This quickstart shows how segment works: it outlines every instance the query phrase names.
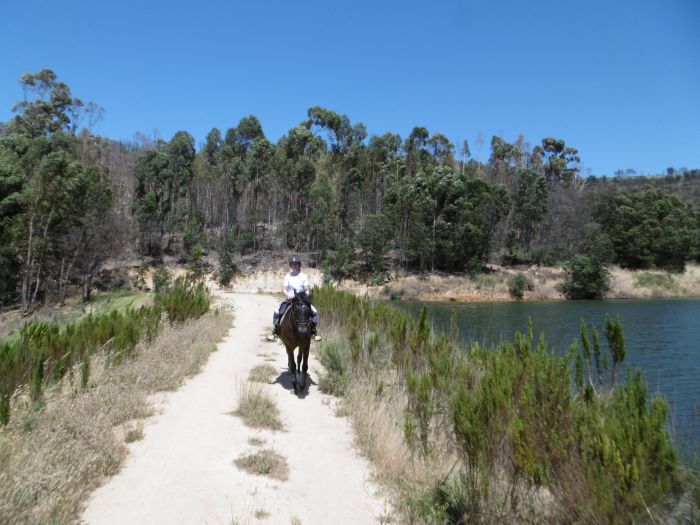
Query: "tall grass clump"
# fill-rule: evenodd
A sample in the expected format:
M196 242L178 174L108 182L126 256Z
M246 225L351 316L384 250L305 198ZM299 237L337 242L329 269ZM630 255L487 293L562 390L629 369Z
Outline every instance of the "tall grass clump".
M192 318L197 318L208 311L210 302L208 292L202 283L179 278L170 289L165 289L157 295L152 307L126 308L123 312L115 309L100 313L92 313L81 319L64 325L39 321L27 323L16 336L0 342L0 424L6 424L10 416L11 400L20 387L27 386L33 402L39 403L45 387L59 380L79 366L82 386L86 387L89 381L91 355L97 352L105 353L110 363L117 363L131 356L140 340L151 341L158 333L163 312L173 324Z
M342 377L342 394L363 399L364 406L357 406L356 430L367 428L368 404L386 417L386 400L402 397L401 412L395 415L394 426L402 429L405 453L397 452L395 457L411 457L413 468L384 466L397 495L396 509L404 521L426 523L476 523L507 522L628 523L663 515L682 488L677 456L666 428L668 405L662 397L649 395L642 373L629 369L623 382L618 372L626 353L621 322L606 319L603 345L596 329L582 326L581 337L563 356L548 348L544 335L535 340L531 325L526 333L516 333L513 340L489 349L475 343L468 347L451 336L433 333L424 308L418 320L394 309L329 288L319 288L314 298L326 321L341 334L322 346L319 354L326 370L318 382L336 385ZM370 430L357 440L371 458L378 447ZM356 387L373 390L365 396L350 395ZM380 351L369 351L368 341L373 338ZM414 474L423 467L423 477Z
M265 428L273 430L283 430L280 411L271 395L259 385L249 383L241 385L239 390L238 405L236 411L232 414L242 418L245 424L253 428Z

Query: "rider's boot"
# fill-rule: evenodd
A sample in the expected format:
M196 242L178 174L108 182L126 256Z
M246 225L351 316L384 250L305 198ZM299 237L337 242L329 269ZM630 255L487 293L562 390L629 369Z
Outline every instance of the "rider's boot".
M280 329L280 325L279 321L280 321L278 312L277 314L276 312L273 317L273 335L278 336L279 336Z
M310 332L313 337L314 341L320 341L321 337L317 335L317 325L315 322L311 322L310 325Z

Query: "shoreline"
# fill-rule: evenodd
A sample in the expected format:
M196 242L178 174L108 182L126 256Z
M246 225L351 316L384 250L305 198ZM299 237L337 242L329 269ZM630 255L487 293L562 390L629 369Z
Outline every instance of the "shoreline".
M562 268L550 267L533 267L518 269L494 267L491 273L470 276L462 274L417 274L393 275L388 282L378 285L372 285L347 278L339 282L331 281L338 289L375 300L412 300L430 302L452 302L457 303L480 302L568 301L559 291L559 286L565 281L566 273ZM611 267L611 290L603 300L622 299L700 299L700 265L690 263L683 274L678 274L657 270L627 270L616 267ZM247 268L229 285L239 290L243 289L254 292L278 293L285 269ZM508 280L516 274L524 274L528 284L522 300L511 296L508 290ZM313 268L304 268L314 287L328 283L320 270Z

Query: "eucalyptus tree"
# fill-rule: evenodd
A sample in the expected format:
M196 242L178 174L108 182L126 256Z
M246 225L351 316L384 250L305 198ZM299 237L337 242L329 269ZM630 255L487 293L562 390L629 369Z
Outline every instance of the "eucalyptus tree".
M178 233L182 233L188 226L192 211L188 204L188 190L194 174L194 164L195 154L193 137L186 132L178 131L169 142L158 142L155 149L146 151L139 156L134 167L135 187L134 193L135 199L134 210L139 228L139 243L143 254L158 256L164 251L170 251Z
M543 162L545 176L551 184L561 182L568 184L572 182L578 174L580 170L578 166L580 159L577 148L567 147L564 140L548 137L543 139L541 145L536 147L533 153L540 156Z
M99 170L87 167L76 158L76 139L74 134L79 120L84 113L82 101L72 96L67 85L59 81L51 70L43 70L37 73L26 73L20 80L26 97L13 108L18 114L6 125L6 133L0 142L0 199L0 219L3 223L3 255L10 261L10 268L17 267L22 311L27 313L41 291L48 298L50 280L57 281L60 290L64 276L66 256L76 259L75 244L63 242L77 229L86 230L91 203L86 200L93 188L97 187L99 191L109 195L109 187ZM3 287L7 292L13 285L5 283Z

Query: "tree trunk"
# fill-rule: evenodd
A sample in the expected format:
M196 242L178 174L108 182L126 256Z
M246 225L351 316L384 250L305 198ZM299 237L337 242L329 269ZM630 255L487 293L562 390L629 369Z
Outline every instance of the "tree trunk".
M29 278L31 270L32 256L33 229L34 221L34 217L32 213L29 223L29 233L27 249L27 253L22 284L21 297L22 304L21 311L23 315L27 315L29 308L29 289L30 287Z

